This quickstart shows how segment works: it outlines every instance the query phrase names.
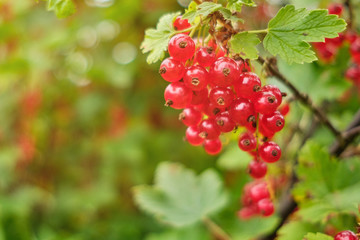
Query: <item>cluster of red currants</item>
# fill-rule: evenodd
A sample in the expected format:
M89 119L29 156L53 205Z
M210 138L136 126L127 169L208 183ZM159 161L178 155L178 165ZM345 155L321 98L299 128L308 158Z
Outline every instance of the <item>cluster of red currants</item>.
M244 188L244 193L242 197L242 203L243 207L238 213L238 217L242 219L248 219L254 216L259 215L266 217L271 216L274 212L274 206L272 201L270 197L270 193L265 182L261 181L256 181L247 184Z
M333 61L337 54L340 48L347 44L350 46L350 53L352 62L351 65L345 73L345 77L349 80L353 82L356 87L360 90L360 36L354 32L349 30L344 33L340 33L339 37L331 39L327 38L324 42L312 43L317 52L317 54L321 60L327 63ZM334 3L329 6L328 10L330 14L335 14L340 17L343 12L343 6L338 3Z
M339 233L335 235L334 240L359 240L359 239L355 233L349 230L344 230L346 231L339 232Z
M176 109L183 109L179 116L180 120L188 127L186 131L186 139L191 145L198 146L202 145L208 154L215 155L222 151L222 143L219 137L223 133L230 132L242 126L246 131L240 135L238 143L240 149L254 156L254 160L249 163L249 174L256 179L264 177L267 171L267 163L273 163L279 160L281 156L281 150L277 143L270 140L276 133L283 129L285 121L283 116L290 110L287 104L281 106L282 112L278 111L284 95L276 86L270 85L263 86L259 77L252 72L248 62L237 56L231 58L226 56L212 39L205 46L203 42L197 46L192 38L186 33L180 33L171 38L168 45L168 51L170 56L161 63L159 72L163 79L171 83L166 87L164 94L166 105ZM255 205L246 205L246 209L257 209L265 216L271 215L273 211L273 204L269 198L252 200ZM178 17L174 23L175 30L186 30L191 26L187 21Z

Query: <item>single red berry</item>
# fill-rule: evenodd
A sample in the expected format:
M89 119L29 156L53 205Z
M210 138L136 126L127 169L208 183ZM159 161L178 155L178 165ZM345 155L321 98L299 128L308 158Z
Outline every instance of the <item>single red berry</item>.
M355 41L350 45L350 51L353 61L359 64L360 62L360 37L357 37Z
M259 132L265 137L269 139L272 139L275 134L276 133L264 127L263 124L262 125L260 121L259 123Z
M249 164L248 171L249 169L249 173L253 178L257 179L262 178L266 175L267 171L267 167L266 163L263 162L259 160L252 160Z
M290 105L288 103L284 103L279 107L279 111L284 117L289 113L290 109Z
M180 120L187 126L193 126L197 125L201 122L202 118L202 116L201 112L198 111L193 108L189 107L190 108L185 108L179 116L179 120Z
M200 65L203 67L210 67L216 60L216 54L213 48L211 47L201 47L196 51L195 56L195 61Z
M241 219L243 220L247 220L254 216L254 215L258 214L259 210L258 210L257 206L248 206L241 209L241 210L237 212L237 216Z
M247 98L251 100L255 97L256 93L260 91L261 89L261 81L259 77L254 73L250 72L246 72L241 74L238 81L234 85L236 93L237 93L238 97Z
M276 111L277 107L280 105L277 99L272 93L268 92L264 92L260 91L258 95L254 102L254 107L256 112L263 114L271 114Z
M232 131L235 127L236 126L235 122L231 119L229 112L225 111L226 112L222 112L215 116L215 120L221 132L228 132Z
M341 15L343 11L343 7L342 4L338 3L333 3L329 5L328 10L329 14L335 14L340 16Z
M195 52L195 44L192 38L185 34L177 34L171 38L169 42L168 49L170 56L179 61L184 62L192 58Z
M165 59L160 66L160 68L159 72L163 78L165 80L169 82L175 82L181 80L183 77L185 72L185 68L182 62L177 61L170 57L170 58Z
M215 120L213 119L208 119L201 121L201 122L199 126L200 134L201 137L208 139L214 139L218 138L221 133Z
M249 122L255 120L255 112L253 104L247 99L243 98L236 98L230 106L229 111L232 120L241 125L244 126Z
M198 105L207 103L208 97L208 90L209 89L205 88L199 91L193 91L191 104L194 105Z
M357 236L353 232L349 230L344 230L346 231L339 232L339 233L335 235L334 240L358 240Z
M259 148L259 154L262 160L269 163L273 163L279 160L281 156L281 150L279 146L274 142L270 141L271 142L266 142L262 144Z
M263 115L260 117L260 121L263 127L275 133L280 131L283 129L285 122L285 120L283 116L279 111L275 111L273 114L267 115Z
M345 77L348 79L354 82L355 83L360 82L360 67L357 65L353 65L355 66L351 66L347 71L346 70Z
M253 134L249 133L250 132L246 132L240 136L238 143L239 148L244 151L251 151L255 149L256 149L256 144L257 146L256 140Z
M274 206L272 202L269 198L265 198L265 199L260 200L257 204L259 210L262 215L266 217L271 216L274 212Z
M217 86L221 86L224 87L232 85L233 82L237 79L240 72L236 62L232 59L227 57L222 57L217 59L211 67L209 72L212 83Z
M232 90L228 88L222 87L215 87L210 91L209 95L209 99L211 103L215 106L219 108L227 108L232 103L234 98L234 94Z
M262 182L255 185L250 188L250 196L253 202L258 202L263 199L270 198L270 194L268 190L267 185L265 182Z
M203 145L206 152L210 155L216 155L221 152L222 148L222 144L219 138L216 139L208 140L204 140L204 141Z
M269 92L275 96L277 100L279 105L283 102L282 101L283 94L279 89L279 88L273 85L266 85L262 87L262 92Z
M175 30L179 31L184 30L191 27L191 24L189 23L187 19L182 19L182 16L178 16L175 20L173 24Z
M198 146L202 144L204 141L204 139L199 136L200 132L197 126L191 126L187 128L186 133L186 139L190 144L194 146Z
M237 55L233 59L237 62L239 69L240 73L243 72L251 72L251 68L248 63L244 59Z
M166 87L164 94L165 102L166 100L165 106L169 106L175 109L181 109L187 107L191 102L192 95L192 91L183 84L183 83L179 82L175 82L170 84Z
M215 105L209 101L205 104L203 113L209 117L214 117L220 113L224 111L224 109L222 108L220 108Z
M196 66L192 66L187 69L183 78L184 82L185 85L189 88L194 91L199 91L207 87L208 81L208 73L204 67L198 65Z
M356 32L352 31L347 31L345 34L345 40L349 42L349 43L353 43L357 38L357 36Z

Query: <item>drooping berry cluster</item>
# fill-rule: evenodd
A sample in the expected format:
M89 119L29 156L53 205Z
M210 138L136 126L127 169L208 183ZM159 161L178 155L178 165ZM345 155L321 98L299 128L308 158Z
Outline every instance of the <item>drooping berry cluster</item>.
M270 139L285 126L284 115L278 110L284 95L275 85L263 85L260 79L255 73L251 72L251 68L248 62L236 55L232 57L226 56L224 51L211 39L207 44L203 42L196 44L192 38L186 33L180 33L171 38L168 45L168 51L170 56L161 63L159 72L163 79L171 83L166 87L164 95L165 105L177 109L183 109L179 116L180 120L188 127L186 131L186 140L192 145L197 146L202 145L208 154L213 155L220 153L222 149L221 134L229 132L241 127L245 130L239 137L238 145L240 149L254 156L254 160L249 165L249 174L256 179L264 177L267 171L267 163L273 163L279 160L281 156L281 148ZM264 216L273 213L269 209L272 203L268 198L260 203L256 202ZM190 26L187 21L178 17L173 24L176 30L187 30ZM281 110L286 114L289 110L288 105L283 104Z
M243 207L238 213L238 217L245 220L257 215L266 217L271 216L274 212L274 206L272 201L270 197L270 193L268 187L266 183L261 181L257 181L246 184L244 188L244 193L242 197L242 203Z
M332 62L338 54L340 48L348 44L351 57L351 62L350 66L346 72L345 77L352 82L358 89L360 93L360 36L351 30L348 30L344 33L340 33L338 37L332 39L326 38L324 42L313 43L313 45L316 50L317 54L322 61L328 63ZM341 16L343 12L343 5L336 3L329 5L328 10L330 14L335 14Z

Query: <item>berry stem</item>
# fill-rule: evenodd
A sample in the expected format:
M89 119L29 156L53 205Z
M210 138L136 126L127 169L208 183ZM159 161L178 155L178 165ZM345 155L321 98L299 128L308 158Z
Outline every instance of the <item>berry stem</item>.
M231 237L218 225L209 218L208 217L204 217L203 220L204 223L207 227L211 233L215 238L215 239L222 240L231 240Z

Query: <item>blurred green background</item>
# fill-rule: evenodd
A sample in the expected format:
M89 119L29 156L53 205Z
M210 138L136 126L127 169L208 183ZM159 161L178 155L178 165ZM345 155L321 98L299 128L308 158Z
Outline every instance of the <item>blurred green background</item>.
M0 0L0 240L26 240L30 239L49 240L64 239L68 240L97 239L107 240L124 239L174 239L156 233L164 231L165 227L149 216L140 212L134 204L131 190L134 185L151 183L157 164L162 161L179 162L198 171L211 167L223 166L219 171L225 178L227 187L231 189L232 200L223 217L232 216L232 221L236 220L235 211L240 207L238 202L243 184L250 179L245 173L246 161L235 167L234 158L248 158L234 147L221 156L217 165L217 158L206 155L202 148L193 147L183 141L185 128L177 119L178 111L163 106L163 91L166 84L157 73L159 64L147 65L139 49L146 28L155 26L158 18L164 13L182 10L180 3L186 5L187 1L163 0L76 0L77 13L65 19L57 19L54 13L46 11L46 3L42 1L26 0ZM338 126L344 127L358 106L356 100L347 102L346 112L341 106L335 106L338 116L332 116ZM302 116L304 128L311 123L309 113L294 105L293 120ZM318 102L328 98L337 98L349 84L329 96L329 88L324 89L322 95L316 92ZM306 88L306 83L311 84L319 65L307 65L310 78L299 84ZM332 139L323 128L318 142L330 143ZM267 226L277 219L264 220L261 224ZM227 173L226 168L243 170ZM290 72L304 70L284 67ZM252 225L254 229L260 226L254 221ZM294 154L297 149L296 143L292 148ZM178 239L203 239L183 237ZM248 232L252 228L239 230ZM193 234L197 231L206 231L200 227Z

